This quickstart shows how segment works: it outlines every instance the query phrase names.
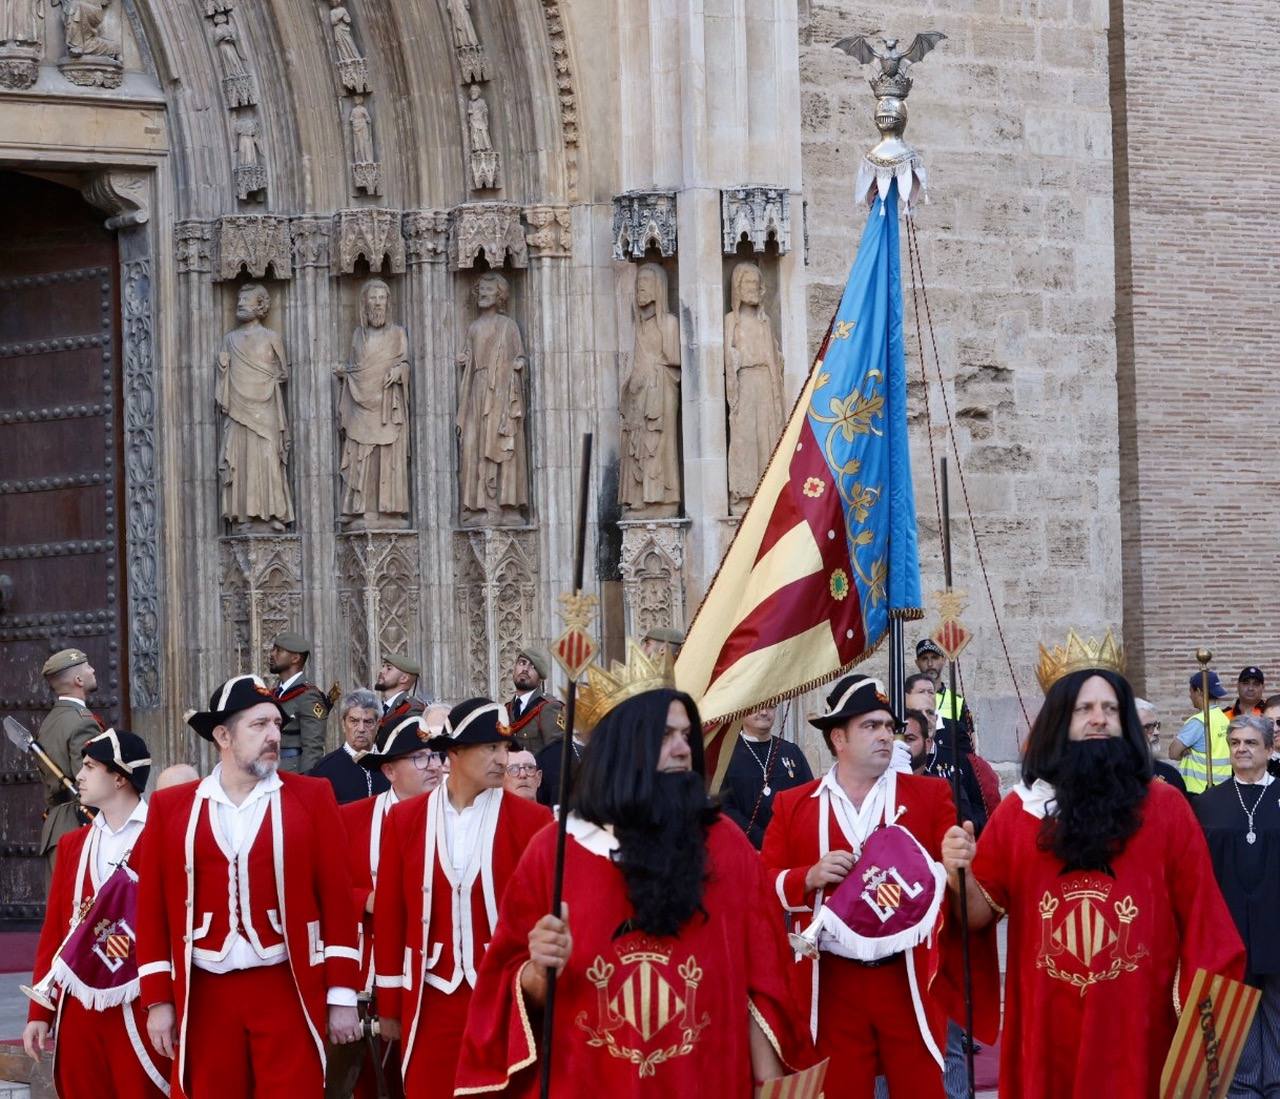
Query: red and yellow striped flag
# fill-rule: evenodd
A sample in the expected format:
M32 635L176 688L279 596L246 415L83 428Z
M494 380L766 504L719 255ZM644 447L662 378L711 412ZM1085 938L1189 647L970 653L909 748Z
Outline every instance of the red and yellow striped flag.
M825 1077L830 1059L825 1059L818 1064L806 1070L783 1077L765 1081L761 1090L761 1099L821 1099Z
M1225 1096L1234 1076L1244 1043L1260 1001L1261 991L1221 975L1210 976L1203 968L1195 974L1161 1078L1160 1099L1220 1099Z

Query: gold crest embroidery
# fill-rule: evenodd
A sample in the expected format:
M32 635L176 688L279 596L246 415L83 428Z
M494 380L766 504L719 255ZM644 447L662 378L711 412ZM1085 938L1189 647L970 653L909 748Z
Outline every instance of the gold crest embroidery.
M323 704L317 701L313 707L314 716L318 719L324 719L327 712Z
M1131 895L1107 904L1115 882L1103 875L1086 874L1075 876L1063 886L1061 899L1046 891L1040 901L1041 933L1036 965L1051 977L1079 989L1082 996L1089 985L1118 978L1122 973L1135 971L1150 952L1145 945L1132 946L1133 924L1140 912Z
M580 1012L575 1023L588 1035L588 1046L605 1048L613 1056L636 1064L640 1078L653 1077L658 1065L691 1052L711 1018L707 1012L699 1016L696 1009L696 991L704 973L691 953L674 971L680 985L669 980L673 949L644 938L626 945L614 946L620 960L617 967L598 954L586 974L597 990L595 1026L589 1025L587 1011Z

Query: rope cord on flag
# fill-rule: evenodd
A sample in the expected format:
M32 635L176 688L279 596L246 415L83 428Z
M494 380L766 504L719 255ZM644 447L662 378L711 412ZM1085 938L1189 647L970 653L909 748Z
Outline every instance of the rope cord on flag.
M918 277L920 296L924 304L926 326L929 333L936 375L938 379L945 418L959 481L974 543L977 560L991 609L1001 647L1019 705L1028 728L1031 724L1011 657L994 597L969 497L941 368L914 219L909 215L906 220L914 306L916 299L916 285ZM938 506L939 535L941 538L941 514L936 476L934 472L935 502ZM925 360L924 344L920 342L921 368L924 375ZM934 469L932 437L930 433L929 442L932 473ZM918 342L920 340L919 309L915 310ZM926 416L929 416L927 377L925 388ZM1021 748L1022 737L1015 728L1015 735Z

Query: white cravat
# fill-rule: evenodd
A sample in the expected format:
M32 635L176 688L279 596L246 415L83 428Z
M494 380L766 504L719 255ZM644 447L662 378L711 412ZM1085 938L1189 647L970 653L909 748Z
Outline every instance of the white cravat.
M91 873L95 890L101 886L135 845L148 815L145 800L140 800L118 831L113 831L108 824L104 813L100 812L94 817L92 825L97 840Z
M820 787L829 790L831 802L841 829L852 846L855 856L859 854L868 837L883 818L885 793L887 785L887 771L880 776L864 798L860 808L855 806L836 778L837 768L834 764L821 781Z
M470 864L479 841L484 814L484 807L488 799L494 795L501 796L501 789L483 791L469 806L460 811L455 808L449 798L447 786L441 791L444 796L444 837L455 878L460 878Z

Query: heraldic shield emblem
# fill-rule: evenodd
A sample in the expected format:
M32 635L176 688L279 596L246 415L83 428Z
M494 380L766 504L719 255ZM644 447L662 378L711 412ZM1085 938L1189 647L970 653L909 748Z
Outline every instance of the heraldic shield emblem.
M800 953L813 958L823 949L863 961L876 961L922 943L932 933L945 889L945 869L933 860L912 834L899 825L889 824L872 832L848 876L838 885L802 934L791 936L792 946Z

